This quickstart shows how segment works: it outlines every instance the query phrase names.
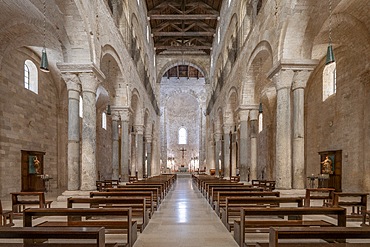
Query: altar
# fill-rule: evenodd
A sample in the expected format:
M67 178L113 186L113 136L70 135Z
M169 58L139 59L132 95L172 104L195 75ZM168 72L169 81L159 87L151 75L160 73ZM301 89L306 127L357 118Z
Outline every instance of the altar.
M188 172L188 167L179 167L179 172Z

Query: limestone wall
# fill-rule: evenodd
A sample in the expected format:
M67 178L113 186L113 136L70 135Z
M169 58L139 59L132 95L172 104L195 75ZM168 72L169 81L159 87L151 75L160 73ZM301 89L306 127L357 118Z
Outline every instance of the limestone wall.
M38 94L24 88L24 61L29 58L37 65L39 61L35 61L33 57L21 52L15 51L3 61L0 73L0 109L1 107L0 142L1 156L0 163L1 179L0 196L7 196L10 192L20 191L21 187L21 150L41 151L46 153L44 157L44 173L49 175L54 178L51 182L52 189L57 187L58 165L63 166L66 164L57 162L66 159L66 153L59 147L58 132L62 131L66 128L66 124L57 120L66 116L67 112L63 109L59 108L59 99L61 98L53 81L50 75L39 71L38 76ZM62 172L59 176L63 176Z

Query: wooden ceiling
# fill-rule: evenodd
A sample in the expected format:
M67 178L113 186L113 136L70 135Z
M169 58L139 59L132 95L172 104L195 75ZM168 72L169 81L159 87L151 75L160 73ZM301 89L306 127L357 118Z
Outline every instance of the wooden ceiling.
M157 54L164 53L177 53L182 54L186 53L193 54L210 54L213 41L216 32L216 28L222 3L222 0L202 0L198 1L192 0L146 0L147 9L156 51Z
M196 68L193 67L188 65L179 65L175 66L166 71L163 77L167 77L168 79L173 78L187 77L188 79L191 78L198 78L196 79L202 78L204 77L203 73Z

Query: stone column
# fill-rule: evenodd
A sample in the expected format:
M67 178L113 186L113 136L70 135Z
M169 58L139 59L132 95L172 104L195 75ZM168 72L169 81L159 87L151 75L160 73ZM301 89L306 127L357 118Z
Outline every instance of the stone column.
M214 154L215 156L215 163L216 175L221 176L221 174L219 174L220 166L220 161L221 143L222 145L221 137L222 137L221 133L217 132L214 134L215 150Z
M66 83L68 92L68 157L67 161L68 167L68 180L67 189L72 191L74 190L78 190L80 185L80 126L79 107L79 103L81 88L80 82L76 74L67 73L62 75Z
M237 156L237 149L236 151L237 143L237 133L235 130L232 134L232 139L231 141L232 145L231 156L232 158L230 166L231 166L231 172L230 176L235 176L236 174Z
M240 179L242 181L247 181L248 179L248 140L249 130L248 126L249 110L242 110L239 112L240 124L240 131L239 152L239 159Z
M215 163L215 154L214 156L215 150L215 144L211 133L209 133L208 144L206 148L207 148L207 153L206 168L207 169L206 172L209 172L209 169L214 169L216 168Z
M250 180L256 180L257 178L257 144L258 124L258 110L251 110L250 113L250 119L251 139L251 143L250 141L251 149L251 163L250 176Z
M293 92L293 150L293 188L298 189L304 189L306 180L305 173L304 146L304 91L306 84L311 72L309 71L297 71L294 76L292 88Z
M113 153L112 162L112 179L114 180L118 180L119 178L119 130L118 125L119 117L118 112L113 112L112 117L112 143L113 141L112 148L112 155Z
M226 178L230 178L230 141L231 143L230 137L230 133L232 126L228 125L224 125L223 130L224 128L224 141L223 145L224 155L224 160L222 168L224 177Z
M131 174L129 175L133 176L136 176L136 173L138 169L137 166L137 160L136 162L137 154L137 146L136 135L135 130L134 130L130 132L130 147L129 145L130 151L130 160L131 164L130 166ZM131 128L133 129L133 125Z
M144 174L143 163L143 136L144 126L142 125L136 125L135 128L136 134L135 138L137 146L136 147L136 162L137 166L136 166L138 173L138 178L141 179L142 179Z
M280 189L292 189L292 145L291 120L291 106L290 99L291 87L294 73L293 70L281 70L273 76L277 92L276 129L276 157L275 161L276 177L276 187Z
M212 129L210 126L210 117L211 116L207 115L206 120L207 125L206 130L207 145L205 145L206 153L206 165L205 163L206 168L206 172L209 172L209 169L215 169L215 159L214 161L215 155L214 156L215 151L215 147L214 140L213 136Z
M150 136L146 136L146 150L147 162L146 166L147 164L147 176L150 177L151 177L152 169L151 165L152 157L152 139L151 134Z
M121 120L121 170L121 177L122 181L127 182L129 181L129 129L129 117L130 117L128 109L124 109L119 111Z
M80 73L79 76L82 86L83 108L83 113L82 140L82 155L81 178L81 190L96 190L96 181L97 177L96 170L96 103L96 92L99 82L94 73L87 73Z

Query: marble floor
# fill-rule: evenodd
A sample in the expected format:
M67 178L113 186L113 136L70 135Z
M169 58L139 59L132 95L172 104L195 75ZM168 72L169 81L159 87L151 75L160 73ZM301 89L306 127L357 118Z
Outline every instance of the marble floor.
M161 205L159 209L153 216L143 233L139 234L134 247L171 247L175 246L180 247L195 247L199 246L210 247L238 247L231 234L227 230L205 199L194 185L192 184L190 176L179 175L177 180L174 186Z

